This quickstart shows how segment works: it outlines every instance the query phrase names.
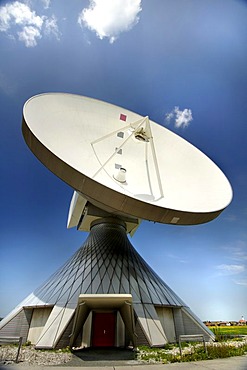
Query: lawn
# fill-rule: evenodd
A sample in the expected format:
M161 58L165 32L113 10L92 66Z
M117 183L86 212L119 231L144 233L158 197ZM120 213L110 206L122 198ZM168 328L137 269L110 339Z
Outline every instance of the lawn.
M245 326L212 326L208 328L214 333L214 334L230 336L235 335L247 335L247 325L243 325Z

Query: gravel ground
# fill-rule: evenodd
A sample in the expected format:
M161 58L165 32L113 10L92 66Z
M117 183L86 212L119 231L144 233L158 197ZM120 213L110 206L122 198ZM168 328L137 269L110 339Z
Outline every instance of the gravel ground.
M85 362L92 363L92 355L96 362L102 356L98 353L95 355L93 351L89 349L78 353L74 355L69 352L64 352L61 350L54 351L46 350L35 350L33 346L23 346L20 351L19 358L18 357L19 366L36 365L41 365L46 366L53 365L60 365L67 366L75 362L76 367L80 365L81 361ZM0 348L0 369L2 364L3 365L13 364L15 361L17 353L17 346L11 345L2 345ZM219 347L223 343L233 347L237 347L242 346L245 342L247 345L247 336L241 341L233 341L217 343L212 344ZM135 360L131 358L126 358L124 362L133 363L131 362L140 363L151 363L149 362L143 361L142 357L145 355L145 351L140 350ZM168 350L163 349L162 351L175 355L179 355L179 350L178 346ZM187 347L183 348L183 354L190 353L194 346L192 343ZM112 354L117 360L118 353ZM107 356L109 358L109 351ZM157 361L150 361L155 362Z
M40 350L35 350L33 346L26 346L28 347L23 346L20 351L18 361L21 364L37 365L41 365L45 366L50 365L57 365L64 364L70 361L72 357L72 354L68 352L64 352L57 350L58 351ZM2 365L13 364L15 361L17 353L17 346L11 345L2 345L0 348L0 366Z

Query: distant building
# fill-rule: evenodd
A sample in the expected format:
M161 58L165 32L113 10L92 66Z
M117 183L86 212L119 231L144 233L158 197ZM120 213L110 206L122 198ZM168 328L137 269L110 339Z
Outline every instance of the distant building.
M238 323L240 325L246 325L247 323L247 322L244 318L244 316L242 316Z
M237 325L240 323L236 321L204 321L204 323L207 327L218 326L232 326Z

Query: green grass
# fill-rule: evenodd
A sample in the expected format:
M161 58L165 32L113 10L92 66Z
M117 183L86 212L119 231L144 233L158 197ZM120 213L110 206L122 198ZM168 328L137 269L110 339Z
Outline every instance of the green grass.
M245 326L212 326L208 328L215 334L216 331L222 335L230 335L228 336L235 335L247 335L247 325L243 325Z
M231 342L221 343L217 345L207 344L207 354L204 350L204 346L200 344L198 345L193 344L188 346L186 353L183 353L181 358L180 353L169 353L167 346L163 348L159 348L139 347L137 353L137 358L142 361L149 362L163 363L164 364L178 362L185 362L207 360L221 358L226 358L228 357L245 355L247 352L247 344L239 342L238 346L236 347L230 344ZM173 348L177 348L177 345L173 345ZM171 349L171 345L169 345L169 349Z

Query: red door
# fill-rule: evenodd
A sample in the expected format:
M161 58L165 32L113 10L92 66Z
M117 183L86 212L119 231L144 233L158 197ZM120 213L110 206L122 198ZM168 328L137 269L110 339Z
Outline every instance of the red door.
M92 329L93 327L92 336L92 346L95 347L110 347L114 346L115 342L115 316L114 312L112 313L101 313L95 312L93 316L93 322Z

